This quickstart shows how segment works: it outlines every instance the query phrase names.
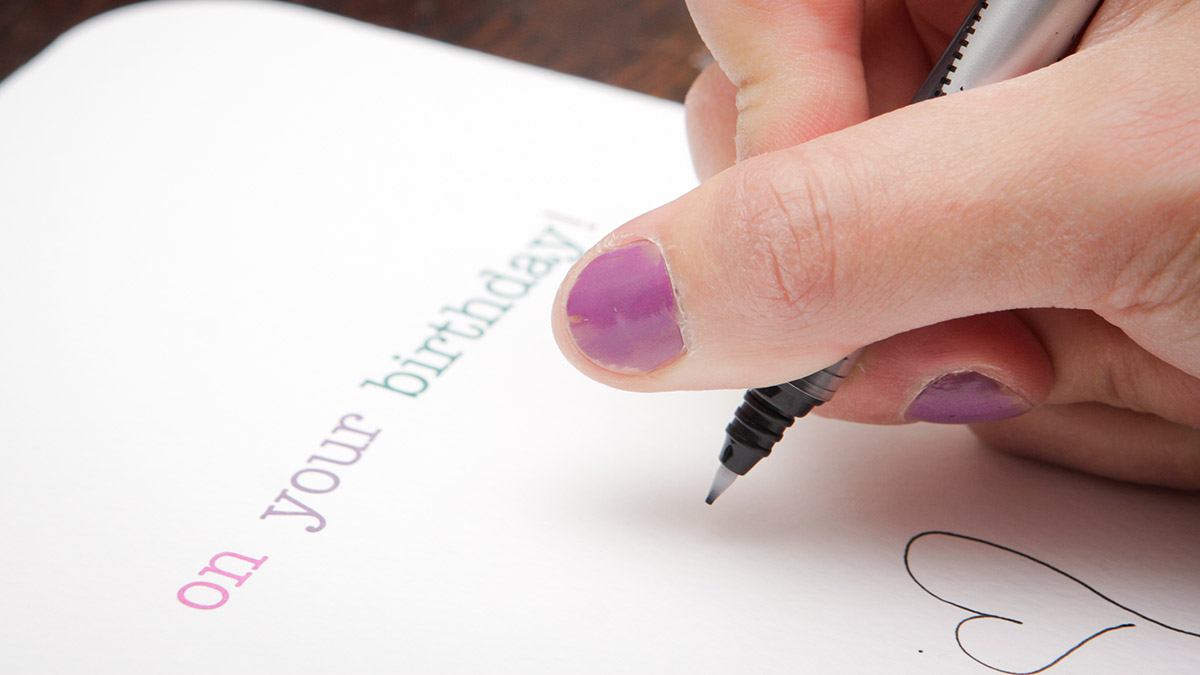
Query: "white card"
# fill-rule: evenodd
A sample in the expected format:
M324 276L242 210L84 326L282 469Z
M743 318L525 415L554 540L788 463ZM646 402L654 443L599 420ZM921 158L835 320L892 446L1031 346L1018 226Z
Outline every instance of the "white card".
M0 422L6 477L0 504L8 516L0 559L0 671L7 673L1026 673L1196 673L1200 667L1200 496L1108 482L988 452L957 427L867 428L814 419L800 421L773 455L711 507L703 504L723 432L741 392L646 395L607 390L566 366L549 336L549 303L571 260L610 228L693 187L680 106L290 6L249 2L170 2L121 9L72 31L0 86Z

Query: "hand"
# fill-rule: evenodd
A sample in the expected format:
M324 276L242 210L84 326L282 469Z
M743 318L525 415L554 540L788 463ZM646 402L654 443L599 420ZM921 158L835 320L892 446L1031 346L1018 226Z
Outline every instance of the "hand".
M1055 65L1012 80L904 107L967 12L970 2L806 0L690 0L694 20L718 62L699 77L687 99L688 126L700 188L621 227L583 257L569 274L555 303L554 328L560 347L575 366L601 383L641 391L766 386L806 375L869 343L851 378L823 412L843 419L883 424L913 421L969 423L986 442L1004 449L1126 480L1200 489L1200 67L1200 4L1174 0L1105 0L1075 53Z

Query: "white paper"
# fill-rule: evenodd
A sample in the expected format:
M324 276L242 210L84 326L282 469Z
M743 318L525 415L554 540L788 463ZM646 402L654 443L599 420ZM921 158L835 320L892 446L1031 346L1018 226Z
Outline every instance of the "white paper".
M724 428L741 393L642 395L607 390L570 369L551 343L548 305L573 253L619 223L692 187L679 106L305 10L247 1L138 4L74 30L0 86L0 420L5 479L0 504L7 516L0 559L0 673L980 673L1005 672L1094 673L1200 672L1200 497L1103 481L985 451L963 429L930 427L867 428L814 419L800 421L773 455L711 507L703 503ZM426 389L415 397L367 384L406 369L423 377ZM492 272L530 281L525 253L545 260L535 283L494 281ZM497 312L490 323L444 311L482 297L474 313ZM419 389L419 378L399 375L395 388Z

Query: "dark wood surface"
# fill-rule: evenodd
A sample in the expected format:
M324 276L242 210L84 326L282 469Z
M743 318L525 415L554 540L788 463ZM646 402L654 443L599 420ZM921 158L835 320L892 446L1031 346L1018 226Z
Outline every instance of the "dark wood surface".
M681 100L693 78L709 57L693 27L682 0L297 0L300 4L384 26L674 100ZM130 0L0 0L0 78L6 77L69 28L104 11L128 4Z

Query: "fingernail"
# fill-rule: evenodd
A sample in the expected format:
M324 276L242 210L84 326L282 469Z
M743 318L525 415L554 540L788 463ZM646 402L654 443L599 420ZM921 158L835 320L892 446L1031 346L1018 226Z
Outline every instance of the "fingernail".
M973 371L965 371L942 376L928 384L906 409L905 416L908 420L947 424L961 424L992 421L1013 417L1028 411L1033 407L1027 400L997 381Z
M673 360L686 350L678 322L676 299L661 251L655 243L642 240L599 255L583 268L568 295L567 308L570 335L581 352L594 362L611 370L649 372Z

